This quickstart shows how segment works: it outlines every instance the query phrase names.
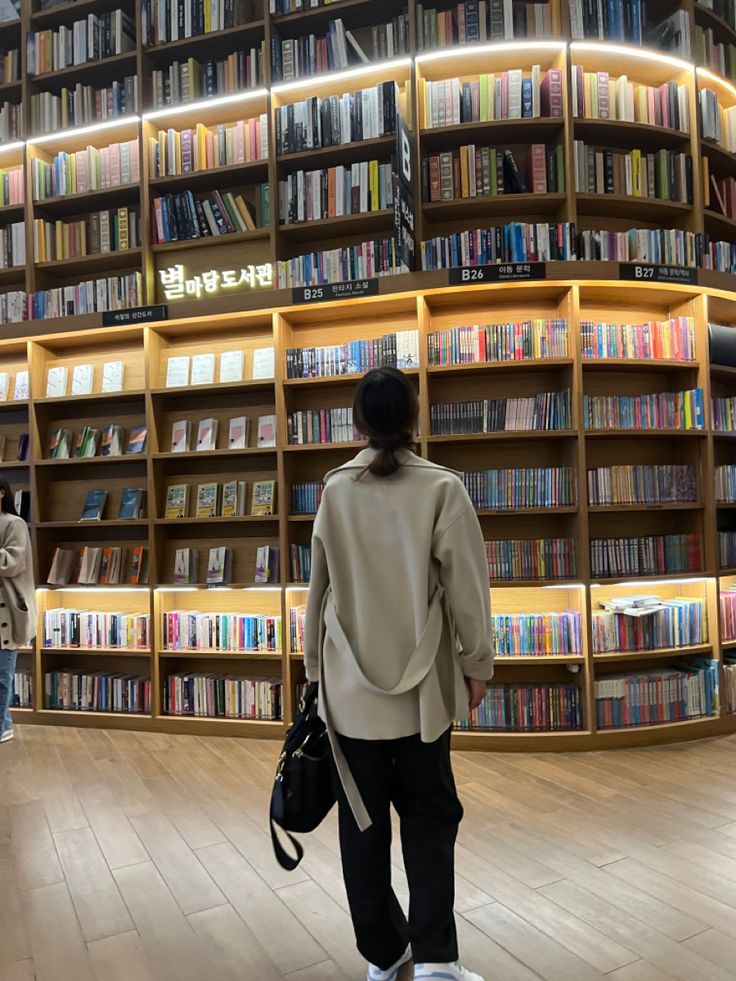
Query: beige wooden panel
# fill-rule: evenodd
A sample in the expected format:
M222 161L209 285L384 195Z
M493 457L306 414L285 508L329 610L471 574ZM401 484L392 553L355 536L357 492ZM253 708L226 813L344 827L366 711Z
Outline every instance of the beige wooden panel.
M65 884L60 883L32 888L25 892L23 898L29 930L32 955L36 981L97 981L88 960L86 947L79 928L71 898Z

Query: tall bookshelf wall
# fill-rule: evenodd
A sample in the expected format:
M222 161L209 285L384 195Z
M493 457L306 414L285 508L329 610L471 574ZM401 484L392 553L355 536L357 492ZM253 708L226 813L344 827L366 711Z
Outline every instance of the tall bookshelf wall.
M494 614L577 612L581 626L580 650L553 656L505 654L498 657L494 684L573 684L580 689L584 725L577 732L458 732L461 746L547 749L594 748L693 737L733 730L736 720L722 699L717 715L670 724L602 729L596 726L594 684L616 672L654 668L697 657L716 660L721 671L732 641L719 623L719 594L736 581L736 569L719 565L718 532L731 527L732 505L716 504L713 466L734 462L731 434L714 431L709 410L702 430L585 430L582 407L583 395L677 391L685 386L702 387L705 400L736 394L735 371L709 364L707 337L709 320L736 326L736 314L728 296L696 288L561 282L445 289L222 316L216 320L188 318L100 332L78 331L0 342L0 368L12 377L29 366L30 401L0 403L0 427L11 459L20 432L30 432L29 460L3 465L12 486L30 489L35 570L38 583L45 584L56 547L144 545L150 553L149 583L144 586L39 586L39 636L33 648L20 654L19 669L33 673L34 707L15 711L22 721L264 736L279 734L284 722L172 716L164 713L163 687L169 674L188 671L284 681L284 720L291 719L303 673L302 656L290 645L290 611L306 601L306 585L291 580L288 546L309 543L313 517L291 512L291 486L296 481L315 480L356 453L355 443L291 445L287 433L287 414L300 409L350 405L360 375L299 379L287 377L286 349L375 338L387 330L418 330L420 361L409 373L421 399L419 451L425 457L460 471L567 465L574 469L576 494L569 506L479 510L485 540L569 537L574 544L575 574L494 581L490 584ZM701 643L641 650L593 652L592 619L603 599L634 594L701 599L709 628ZM495 396L553 390L555 385L572 389L572 426L559 433L531 431L438 436L429 431L430 404L479 394ZM431 332L465 324L510 322L522 318L567 321L568 357L441 366L429 365L426 340ZM284 635L278 650L226 652L166 648L162 615L173 610L281 615ZM697 474L697 499L688 504L589 506L585 472L594 467L636 463L693 464ZM640 323L678 317L694 318L694 361L589 359L581 357L581 322ZM702 545L700 567L687 573L627 577L592 575L589 543L596 537L696 533ZM62 668L146 676L152 683L152 712L140 714L50 710L44 700L44 674ZM59 608L151 614L151 648L59 650L43 646L42 612ZM247 515L236 518L192 518L164 518L167 485L233 479L276 479L276 511L271 517ZM147 425L148 441L144 455L49 460L47 443L55 427L110 423ZM166 374L170 356L244 351L244 383L167 389ZM173 554L180 546L198 549L202 571L209 547L233 548L233 573L229 587L173 586ZM170 453L172 421L220 418L220 441L212 452ZM51 400L45 396L48 369L84 363L95 366L95 383L92 395ZM280 581L255 585L256 548L266 544L280 547ZM131 485L147 490L146 516L129 522L115 517L121 490ZM78 522L87 493L97 487L109 490L108 516L98 522ZM251 418L249 446L239 450L226 449L227 418L236 414ZM253 350L267 345L275 347L275 379L252 379ZM123 392L100 392L101 364L117 359L125 364ZM277 415L277 446L255 447L255 419L270 412Z

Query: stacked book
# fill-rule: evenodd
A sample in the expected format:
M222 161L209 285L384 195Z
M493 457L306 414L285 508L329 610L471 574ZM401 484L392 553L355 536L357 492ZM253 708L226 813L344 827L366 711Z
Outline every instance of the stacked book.
M628 195L656 199L692 203L693 179L692 156L663 148L648 154L639 149L620 151L608 148L603 149L588 145L577 139L574 144L576 191L583 193Z
M471 713L470 719L459 723L458 727L463 730L478 730L508 732L562 731L582 729L583 720L582 696L579 688L573 684L537 684L527 685L508 684L504 685L490 685L482 704Z
M323 97L314 96L303 101L275 108L276 146L278 155L286 155L319 148L334 146L391 135L395 132L398 97L398 89L395 82L389 81L351 93Z
M566 320L547 319L455 327L430 332L427 337L428 362L430 366L470 364L549 358L564 358L568 356L568 325Z
M497 540L485 542L490 580L521 580L566 579L574 577L576 568L575 562L574 541L569 538L551 539Z
M280 680L260 679L218 675L185 673L172 675L164 679L162 687L165 715L279 721L282 717L282 684Z
M35 155L31 161L32 192L35 202L55 197L82 193L130 184L138 184L140 177L138 139L116 143L100 148L91 146L75 152L58 152L50 163Z
M102 671L92 672L75 669L64 669L57 671L49 672L44 675L45 708L50 709L145 714L150 714L152 704L150 679L138 676L121 675Z
M583 358L608 358L669 360L680 361L695 361L695 326L693 317L677 317L664 321L652 321L642 324L605 323L586 321L580 322L581 353Z
M576 504L575 472L573 467L529 467L463 472L462 479L474 507L479 510L516 510L528 508L539 508L569 506Z
M149 165L152 178L178 175L267 159L268 155L268 123L266 113L258 117L237 121L231 125L221 124L212 129L199 122L195 127L179 131L173 128L158 131L158 136L149 138Z
M280 615L215 612L210 613L191 610L177 610L163 613L162 622L164 648L170 651L243 652L253 653L280 652L282 640Z
M286 260L278 260L278 288L314 286L323 284L366 279L400 273L400 268L396 237L366 241L350 246L308 253Z
M513 69L499 73L481 74L477 79L467 80L457 77L434 81L420 80L421 104L424 108L424 127L429 128L444 127L464 123L540 117L561 117L563 113L562 69L550 69L543 73L539 65L534 65L528 75L521 69Z
M488 399L434 404L430 406L431 431L433 435L446 435L517 431L548 430L565 430L571 428L571 392L567 389L560 392L540 393L532 397Z
M519 613L499 613L494 611L492 615L492 631L496 656L534 656L538 657L567 655L574 656L580 655L582 650L581 617L579 612L570 610L561 612Z
M672 599L662 601L659 596L637 596L618 597L601 603L604 610L592 610L592 627L593 649L594 653L621 652L635 652L702 645L708 641L708 627L704 601L700 599Z
M598 729L606 729L663 724L716 715L719 709L718 676L718 662L695 658L691 663L633 673L608 675L595 681L595 691Z
M695 503L698 498L696 466L690 464L656 465L643 465L617 465L589 469L587 475L589 504L594 506L609 505L656 505L672 503Z
M608 72L584 72L582 66L572 65L572 116L582 118L607 119L641 123L673 129L687 134L690 130L689 107L689 86L670 81L654 87L632 82L623 74L617 78L611 78Z
M519 167L514 151L489 146L463 145L458 149L423 158L421 171L423 200L431 202L463 198L490 197L507 194L526 193L542 194L564 192L564 154L562 144L551 149L540 143L530 145L524 162Z
M286 354L287 378L314 378L363 373L376 367L391 366L403 369L417 368L419 363L419 334L416 329L389 333L377 338L350 341L343 344L317 347L288 348Z
M420 242L422 269L429 270L456 267L518 262L541 262L574 259L576 254L573 223L534 223L516 222L502 226L458 232L447 236L439 236Z
M27 70L29 75L39 75L119 55L135 49L136 37L134 20L123 11L119 9L99 14L88 14L86 18L75 21L69 26L61 25L58 29L27 33Z
M58 94L48 91L31 95L31 133L54 132L58 130L109 120L137 113L139 109L138 79L134 74L112 82L107 87L97 88L79 83L72 88L62 87Z
M47 649L56 648L101 649L121 648L147 651L150 647L150 615L124 612L101 612L63 608L45 610L42 617L43 647Z
M638 576L661 575L700 571L702 567L700 538L697 533L598 539L592 539L590 543L591 569L593 577L609 578Z
M234 93L261 86L263 78L263 42L260 48L242 49L228 55L221 62L213 59L200 63L191 57L182 62L176 60L166 69L155 69L151 72L153 105L157 109L180 105L191 101Z

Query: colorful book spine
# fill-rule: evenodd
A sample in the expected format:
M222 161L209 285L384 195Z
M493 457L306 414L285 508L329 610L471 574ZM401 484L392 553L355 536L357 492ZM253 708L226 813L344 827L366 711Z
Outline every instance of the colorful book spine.
M571 428L571 392L567 389L561 392L548 392L525 398L504 398L432 404L429 409L432 435L449 435L500 432L504 431L565 430Z
M658 86L649 86L631 81L624 75L613 77L607 72L584 72L582 66L573 65L571 75L572 112L574 117L606 119L642 123L653 126L660 126L686 133L690 132L689 90L687 85L670 81Z
M550 468L515 468L466 472L461 475L474 507L478 510L510 510L567 506L576 504L575 471L571 466Z
M668 392L635 396L583 396L583 413L584 427L589 430L698 430L704 428L703 398L702 388L679 392Z
M482 703L471 715L470 719L459 723L458 728L462 730L473 730L522 732L579 730L583 725L582 693L575 684L541 684L523 685L511 684L499 685L490 685Z
M607 675L594 681L598 729L623 728L663 724L716 715L719 710L718 661L696 659L690 664L638 672Z
M193 173L266 159L268 155L268 121L266 113L257 117L238 121L230 125L221 124L211 128L199 123L193 128L178 130L171 128L159 131L157 137L150 137L148 145L151 176L155 178Z
M736 641L736 587L732 587L721 590L720 595L721 630L722 640L726 642Z
M720 503L736 503L736 465L729 464L715 467L715 487L716 501Z
M420 248L422 269L431 270L463 266L476 266L518 262L537 262L575 260L576 254L574 227L572 223L536 223L515 222L507 225L459 232L446 236L439 236L423 241Z
M38 201L136 183L140 181L138 138L122 143L115 143L103 148L90 147L74 152L60 152L49 162L39 157L32 157L31 170L33 200Z
M114 649L121 648L148 651L151 645L150 615L119 612L101 612L61 608L43 611L43 647L47 649Z
M361 339L338 345L286 349L287 378L315 378L362 373L377 367L390 366L406 370L419 368L419 335L417 330L406 330L383 335L372 339Z
M114 81L106 87L100 88L78 84L72 88L62 87L58 94L48 91L31 95L31 133L45 133L110 120L137 113L139 108L138 78L134 75Z
M589 504L593 506L647 504L692 503L697 502L697 469L693 464L675 465L620 465L590 469L587 474Z
M291 581L295 583L307 583L310 581L311 569L311 546L305 545L292 544L290 547L290 557Z
M600 539L592 539L590 543L591 569L593 577L607 578L692 572L698 572L702 570L701 543L699 535L691 533Z
M422 80L420 94L424 117L422 124L424 128L437 128L465 123L513 119L563 116L562 72L558 69L541 70L539 65L533 65L530 71L512 69L496 73L484 73L471 78L454 77L432 81ZM490 6L492 26L494 23L494 2Z
M718 533L719 559L719 569L727 569L736 568L736 532L722 531Z
M11 703L11 707L24 708L33 708L33 676L32 672L20 669L17 669L14 674L14 678L13 699Z
M280 652L282 641L281 615L258 614L210 613L186 610L163 613L162 621L163 637L165 650L178 651L269 653Z
M732 432L736 431L736 397L728 398L712 398L712 423L714 431L725 432Z
M493 612L492 617L492 630L496 656L547 656L580 655L582 649L580 613L569 610L562 612L525 613L512 614Z
M324 483L320 481L311 481L307 482L297 482L291 485L291 514L316 514L319 506L324 488Z
M20 205L24 203L25 197L25 171L23 165L9 170L0 169L0 207L4 207L10 205Z
M574 578L576 571L574 540L569 538L515 540L509 539L486 541L485 545L489 572L490 581L562 579Z
M355 441L361 439L360 433L354 428L352 407L341 408L306 410L287 414L288 443L292 445L325 444Z
M55 710L93 711L138 714L151 714L151 680L138 676L126 676L100 671L89 673L77 670L64 669L59 671L48 672L44 676L45 708Z
M516 361L531 359L564 358L569 357L568 340L568 325L566 320L545 319L483 325L462 326L430 332L427 338L428 362L430 366L437 366Z
M304 654L304 639L306 616L306 605L290 608L290 652L296 654Z
M308 171L300 170L290 174L278 184L279 220L281 224L293 224L381 211L393 207L394 192L393 185L393 163L373 160Z
M700 236L692 232L676 229L654 228L631 228L626 231L584 230L577 236L576 251L577 259L587 261L641 262L650 264L695 267L702 247Z
M55 288L34 293L27 294L27 319L47 319L113 310L120 310L142 305L144 301L142 274L137 272L124 276L113 276L103 279L86 281L76 285Z
M695 361L695 332L694 319L690 317L678 317L662 322L654 321L642 324L598 323L591 321L581 321L580 328L582 357L588 359L617 359Z
M395 237L361 242L355 245L304 254L291 259L278 261L278 284L280 288L317 286L332 283L365 279L397 274L401 271Z
M631 652L683 647L705 644L708 640L708 627L704 601L700 599L662 600L662 608L642 616L634 616L617 612L598 610L592 611L593 653Z
M162 681L163 709L165 715L279 721L283 716L283 687L280 680L191 673L169 675Z
M263 82L263 44L257 48L241 48L221 60L211 59L200 63L192 57L182 61L175 60L165 69L154 69L151 73L153 105L157 109L186 103L196 100L235 93L261 86Z
M729 654L724 655L725 662L723 666L723 702L726 713L730 715L736 713L736 661L732 660Z
M395 82L389 81L356 92L322 98L314 96L303 101L279 107L275 111L276 146L278 155L285 155L383 137L395 133L398 98L398 89Z

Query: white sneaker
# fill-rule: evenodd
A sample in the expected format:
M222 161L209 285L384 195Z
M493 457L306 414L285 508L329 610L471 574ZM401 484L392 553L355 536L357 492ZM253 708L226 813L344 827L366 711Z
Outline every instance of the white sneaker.
M415 981L485 981L481 976L466 969L457 961L453 964L430 963L416 964L414 976Z
M12 740L14 737L14 729L10 728L2 732L2 735L0 735L0 743L6 742Z
M412 956L411 947L409 945L404 954L394 966L386 970L382 970L374 965L369 965L367 977L367 981L397 981L398 971L402 966L410 961Z

